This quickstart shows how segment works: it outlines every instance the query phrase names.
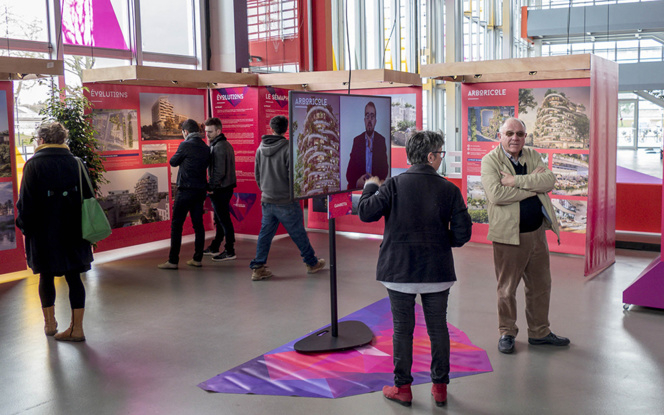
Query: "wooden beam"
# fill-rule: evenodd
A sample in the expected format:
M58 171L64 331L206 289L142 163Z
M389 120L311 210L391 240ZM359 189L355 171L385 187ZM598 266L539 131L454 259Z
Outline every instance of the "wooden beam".
M254 74L195 70L132 65L128 66L92 69L84 70L82 78L84 83L94 82L154 86L175 86L191 88L217 88L219 84L230 85L258 85L258 75Z
M277 74L260 74L258 84L264 86L276 86L289 89L308 90L342 90L348 88L349 71L319 71L317 72L283 73ZM351 71L350 76L351 89L362 89L410 86L416 85L421 87L422 83L419 74L381 69L374 70L363 70Z
M590 78L590 71L572 70L564 72L537 72L532 75L528 73L489 74L476 78L475 75L471 76L462 76L455 79L444 77L443 79L447 81L469 83L501 82L516 81L530 81L541 80L564 79L571 79Z
M459 81L469 82L468 78L479 79L473 82L490 82L515 80L517 79L506 79L507 74L518 74L519 80L536 79L529 77L531 73L539 75L541 79L564 79L569 77L566 73L570 71L576 72L578 78L582 71L590 71L591 63L591 54L573 55L499 60L470 62L460 62L423 65L421 71L421 76L431 78ZM481 75L481 78L476 78L475 75Z
M11 79L20 79L25 76L30 75L64 75L64 65L63 61L56 60L14 57L0 57L0 73L5 74L19 74L19 77L15 76Z

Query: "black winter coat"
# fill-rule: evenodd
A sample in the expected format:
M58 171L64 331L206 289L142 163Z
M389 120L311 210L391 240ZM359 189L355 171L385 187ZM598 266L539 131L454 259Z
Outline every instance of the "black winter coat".
M39 273L52 274L57 276L72 272L84 272L90 270L93 257L90 243L82 239L81 220L81 198L79 180L79 166L77 161L67 148L46 148L39 149L25 164L17 209L18 210L17 225L25 235L27 263L35 274ZM92 196L83 176L83 193L86 198Z
M380 187L372 183L365 186L359 202L358 211L360 219L366 222L376 221L385 216L385 228L383 241L380 247L377 269L377 280L398 283L420 283L456 281L452 252L451 247L460 247L470 240L472 228L472 222L460 190L453 184L443 178L429 165L414 165L405 172L389 179Z
M179 166L177 178L177 187L180 189L192 189L205 190L207 187L207 169L209 164L210 152L208 145L204 142L200 133L192 133L187 135L186 139L179 145L177 151L171 158L169 162L171 166L175 167Z

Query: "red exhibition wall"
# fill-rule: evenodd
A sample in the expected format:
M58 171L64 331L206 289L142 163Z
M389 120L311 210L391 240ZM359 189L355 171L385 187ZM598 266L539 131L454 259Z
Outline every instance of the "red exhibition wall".
M260 204L261 194L254 177L255 157L256 150L260 144L262 135L272 134L269 124L272 117L279 115L288 116L288 91L280 88L264 87L237 87L210 90L211 108L212 116L220 118L223 125L223 133L234 148L236 163L237 187L231 202L231 210L236 233L254 235L258 235L261 226L262 212ZM277 233L282 234L286 231L280 226Z
M104 177L109 182L101 185L99 199L113 229L113 234L98 244L98 251L113 249L170 238L170 222L173 201L176 191L177 168L171 168L169 161L182 141L181 123L188 118L203 122L208 112L206 106L206 91L194 89L103 84L86 84L86 95L92 103L93 122L106 170ZM188 218L183 230L185 234L194 233ZM205 221L206 229L212 229L212 219L206 214Z
M505 118L515 116L525 122L528 133L525 145L536 149L556 176L556 185L550 194L560 229L560 245L553 232L547 232L550 251L586 256L584 275L593 275L613 263L615 256L615 201L617 85L617 69L614 77L608 75L613 68L601 67L603 60L595 66L596 74L590 79L462 84L462 127L464 144L462 190L467 196L469 211L474 223L472 241L486 243L488 230L487 200L481 181L481 158L498 145L497 131Z
M392 137L391 142L391 176L397 175L409 168L405 151L405 142L409 134L414 130L422 130L422 87L402 87L400 88L385 88L352 90L351 94L365 95L388 96L392 97L391 122ZM367 223L361 221L356 213L352 214L336 218L335 225L337 231L354 232L382 235L384 230L384 219L377 222ZM308 213L308 227L315 229L328 229L327 213L314 211L314 204L309 202ZM353 200L354 212L362 192L354 192L352 196Z
M16 165L16 154L14 134L13 103L13 82L0 82L0 274L24 270L26 269L26 263L24 251L23 237L20 231L15 225L15 219L17 214L15 206L18 199L18 189Z

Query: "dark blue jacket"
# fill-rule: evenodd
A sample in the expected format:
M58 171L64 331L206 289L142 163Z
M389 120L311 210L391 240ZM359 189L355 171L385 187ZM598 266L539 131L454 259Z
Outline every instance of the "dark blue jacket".
M179 167L177 179L177 187L180 189L206 189L207 185L207 168L209 164L210 152L208 145L204 142L200 133L190 133L186 138L179 146L176 152L170 160L170 165L174 167Z
M385 228L383 241L380 247L377 269L377 279L381 281L401 283L420 283L456 281L452 252L451 248L463 246L471 237L472 222L460 190L454 185L439 175L431 166L422 164L413 166L400 175L390 178L380 187L373 183L366 185L359 202L358 211L360 219L365 222L378 221L381 217L385 216Z

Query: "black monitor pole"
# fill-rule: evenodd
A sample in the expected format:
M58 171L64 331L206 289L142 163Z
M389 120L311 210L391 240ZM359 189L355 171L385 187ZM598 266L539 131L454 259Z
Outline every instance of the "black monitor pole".
M338 322L337 309L336 253L336 241L335 218L330 218L329 223L330 274L331 318L331 325L311 334L295 343L294 348L297 352L304 353L312 353L338 351L350 349L370 343L373 337L373 333L366 324L358 321L346 321Z

